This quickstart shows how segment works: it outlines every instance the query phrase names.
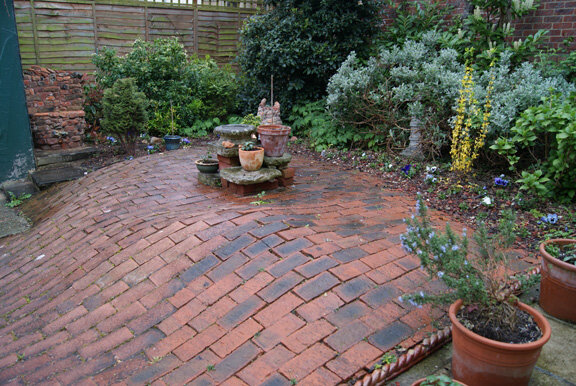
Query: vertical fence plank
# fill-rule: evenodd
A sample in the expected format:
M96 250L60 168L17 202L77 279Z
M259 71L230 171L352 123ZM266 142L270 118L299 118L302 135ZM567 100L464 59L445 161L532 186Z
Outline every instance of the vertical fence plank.
M34 49L35 55L35 59L34 61L36 65L40 65L40 59L38 41L38 33L36 21L36 14L34 4L34 0L30 0L30 8L29 8L32 26L33 40Z
M98 29L96 10L96 6L94 1L91 2L92 10L93 26L94 42L95 52L97 53L99 48L98 39L98 32L97 27Z

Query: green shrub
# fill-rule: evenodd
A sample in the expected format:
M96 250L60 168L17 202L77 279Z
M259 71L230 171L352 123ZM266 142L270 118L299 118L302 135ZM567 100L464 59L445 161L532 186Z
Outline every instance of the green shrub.
M103 117L101 122L104 133L110 134L117 138L125 151L129 154L134 155L136 142L141 132L145 131L145 125L147 121L147 111L146 113L147 101L145 95L137 90L135 80L131 78L124 78L116 81L111 88L105 89L102 101L103 109Z
M543 197L557 199L563 201L572 202L576 201L576 142L576 92L563 101L561 95L553 95L545 99L541 105L529 108L522 114L511 131L511 138L500 137L491 148L507 158L513 170L521 172L522 177L518 182L522 185L521 189L529 190Z
M330 77L345 59L351 50L357 50L359 57L366 57L369 52L372 37L378 32L380 4L380 0L364 0L360 2L356 0L293 0L281 1L271 0L266 3L272 5L272 9L263 14L247 19L241 31L238 62L246 78L246 83L243 87L243 103L253 110L263 97L269 96L271 76L274 75L274 99L280 102L285 113L289 112L293 104L301 104L311 100L316 100L325 94L326 85Z
M211 59L190 58L177 38L164 38L149 42L139 40L135 41L130 52L120 58L113 49L103 48L92 59L97 68L95 75L97 84L102 88L109 88L117 79L129 77L134 78L138 89L143 92L150 101L148 111L152 118L149 123L150 134L162 136L170 132L171 116L175 117L175 126L179 133L197 136L206 134L204 122L218 118L222 118L236 110L238 85L235 74L229 67L221 68ZM97 109L97 105L93 103L89 111ZM175 110L171 113L171 106Z
M334 130L342 130L351 131L355 142L371 147L385 147L389 149L403 149L407 144L409 123L412 116L420 119L423 124L422 139L428 154L437 154L446 141L453 106L458 94L463 67L457 60L458 55L456 51L451 49L436 50L439 34L431 32L424 35L421 42L407 41L403 46L390 49L382 49L377 56L371 58L366 64L362 64L353 52L329 81L327 102L328 110L335 121Z
M302 105L294 106L288 119L293 130L293 134L299 136L305 136L309 137L311 146L318 151L333 147L342 147L353 141L353 133L340 130L334 126L333 120L326 109L326 103L324 99Z

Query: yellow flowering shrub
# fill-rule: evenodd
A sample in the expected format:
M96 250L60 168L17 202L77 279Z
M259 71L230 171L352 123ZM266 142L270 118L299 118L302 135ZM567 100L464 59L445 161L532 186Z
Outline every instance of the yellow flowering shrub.
M458 102L457 114L452 133L452 140L451 153L452 163L451 170L461 172L470 172L474 160L478 157L480 149L484 146L486 135L490 121L491 101L490 97L493 89L494 81L494 74L492 71L486 94L485 103L481 109L478 105L478 101L475 97L474 86L474 70L469 61L466 64L465 73L462 79ZM492 61L490 68L495 64Z

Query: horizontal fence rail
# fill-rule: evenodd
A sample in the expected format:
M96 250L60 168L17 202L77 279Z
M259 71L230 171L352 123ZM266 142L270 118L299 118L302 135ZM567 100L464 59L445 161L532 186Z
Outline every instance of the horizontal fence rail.
M15 0L16 19L23 67L28 69L32 64L61 70L85 72L94 70L94 66L91 62L92 55L103 47L115 48L120 55L127 53L135 39L151 41L160 37L178 36L188 52L202 57L208 55L221 64L228 63L236 56L240 29L244 20L258 12L263 7L262 0L234 1L206 0L175 0L153 1L125 0L53 0L47 1L23 0Z

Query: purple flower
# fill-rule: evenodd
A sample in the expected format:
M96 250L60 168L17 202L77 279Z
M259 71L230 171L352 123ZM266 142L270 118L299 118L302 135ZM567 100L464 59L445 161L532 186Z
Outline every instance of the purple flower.
M500 177L496 177L494 180L495 185L506 187L509 183L509 180L504 179Z
M153 145L149 145L148 144L147 149L150 150L154 149L154 146Z
M405 165L402 169L401 167L401 171L405 173L408 176L412 166L411 164L409 164Z
M182 141L184 143L189 144L191 141L187 138L183 138Z

